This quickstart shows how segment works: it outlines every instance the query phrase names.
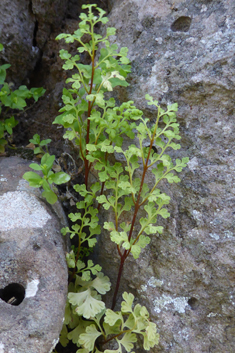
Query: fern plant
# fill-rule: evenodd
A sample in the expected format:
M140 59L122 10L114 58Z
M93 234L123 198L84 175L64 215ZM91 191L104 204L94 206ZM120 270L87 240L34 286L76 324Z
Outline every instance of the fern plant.
M123 300L119 311L114 311L124 266L129 255L138 260L141 250L150 243L150 235L163 233L163 227L157 225L157 217L169 218L169 213L165 207L170 201L170 197L161 191L158 187L161 180L165 179L170 183L178 183L181 179L174 173L182 171L188 162L188 158L172 160L166 149L179 150L180 144L179 125L176 120L177 104L168 105L166 110L162 109L156 100L146 94L147 104L155 106L156 118L154 123L143 117L143 112L135 107L133 101L124 102L117 107L113 98L107 98L106 92L110 92L117 86L128 86L126 78L130 70L130 63L127 57L128 49L123 47L119 50L117 44L110 44L108 37L115 34L115 28L107 28L104 37L94 31L98 23L106 24L108 20L103 10L94 5L82 5L86 12L80 15L79 29L72 34L63 33L58 36L57 40L63 39L67 43L77 43L78 54L73 56L65 49L60 50L60 57L64 61L63 70L72 70L72 76L65 81L69 86L63 89L62 99L64 104L54 122L63 126L65 130L64 138L73 141L79 149L79 157L83 161L85 180L84 184L73 186L83 199L76 203L77 212L68 215L74 226L61 229L64 235L69 233L72 239L76 235L79 245L66 256L70 273L68 298L66 306L64 325L61 334L61 344L65 346L71 339L79 348L77 353L113 353L132 352L138 335L142 335L144 349L148 350L158 344L159 338L155 323L150 322L148 310L139 304L133 305L134 296L125 292L122 295ZM111 284L108 278L101 271L101 267L90 260L86 263L82 257L83 246L94 247L97 241L96 236L101 233L101 226L98 215L101 208L113 213L113 222L104 221L103 228L109 232L111 241L115 243L120 259L119 269L111 308L106 308L101 296L109 291ZM90 65L81 64L79 53L87 52L91 61ZM96 171L97 179L93 184L88 180L91 170ZM123 139L132 139L135 141L124 148ZM148 185L145 180L152 174L154 181L153 185ZM117 156L122 157L123 163L114 161ZM88 43L82 40L84 35L90 38ZM107 347L112 340L115 344ZM139 219L140 210L143 216ZM122 221L126 219L132 222Z

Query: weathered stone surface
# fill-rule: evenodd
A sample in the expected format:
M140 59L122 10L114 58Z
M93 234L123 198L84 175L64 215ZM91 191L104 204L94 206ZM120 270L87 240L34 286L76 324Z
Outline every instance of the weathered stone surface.
M16 157L0 158L0 284L0 353L47 353L51 351L58 339L62 324L67 292L67 268L65 258L65 249L64 242L60 233L61 224L65 225L64 213L59 214L59 204L55 210L40 199L40 192L28 186L22 176L29 168L29 163ZM15 296L17 304L10 305L9 300Z
M234 132L235 128L234 105L235 64L234 60L235 44L235 22L234 18L235 2L226 0L220 1L139 1L116 1L111 13L108 25L117 27L117 33L113 41L129 48L129 57L132 62L132 73L129 81L131 85L127 90L121 89L115 91L116 98L122 101L129 99L134 100L138 108L142 109L150 119L154 119L154 112L146 103L144 97L147 92L164 105L179 102L179 120L182 138L182 149L171 154L174 157L190 156L188 168L181 173L182 183L175 185L162 184L162 190L170 195L172 199L169 209L172 217L166 221L158 220L165 227L164 234L158 237L153 236L151 243L142 254L138 261L130 259L126 265L120 291L129 290L136 294L137 299L147 306L151 313L151 319L157 324L160 335L160 345L150 352L193 353L215 352L231 353L235 351L235 321L234 316L235 258L234 209L235 191L234 187L235 171ZM116 250L107 240L106 235L102 234L97 260L101 263L114 282L118 265L118 258ZM137 353L144 349L135 349Z
M8 71L8 76L11 75L11 80L18 85L34 69L37 62L41 57L43 48L50 35L52 28L60 25L60 22L64 16L67 6L68 0L57 0L52 2L47 0L40 1L38 0L32 0L22 1L16 0L12 1L8 0L2 0L0 3L0 41L4 46L4 51L0 53L0 63L10 63L11 67Z

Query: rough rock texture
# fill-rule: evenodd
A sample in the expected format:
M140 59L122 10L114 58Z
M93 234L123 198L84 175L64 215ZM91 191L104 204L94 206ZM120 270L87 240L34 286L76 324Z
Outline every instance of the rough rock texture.
M234 187L235 171L234 132L235 128L234 107L235 63L234 59L235 45L235 23L234 18L235 2L227 0L219 1L166 0L152 1L116 1L109 17L108 25L117 27L117 34L113 40L119 45L129 47L129 57L132 62L132 73L129 81L131 85L127 90L121 89L116 91L115 96L121 101L133 98L138 108L142 109L151 120L155 113L146 104L144 97L147 92L164 105L179 102L179 117L182 139L182 149L171 156L178 157L190 156L190 161L186 170L181 173L182 183L175 185L162 184L162 190L169 194L172 199L169 209L172 217L166 221L159 220L165 227L164 235L157 237L153 235L151 244L147 247L138 261L130 259L126 266L121 290L129 290L136 294L137 300L145 304L150 311L152 320L157 324L160 335L160 345L150 352L192 353L231 353L235 351L235 320L234 316L235 300L235 256L234 211L235 191ZM115 278L114 273L118 263L115 249L103 240L107 238L102 234L98 260L111 278ZM136 352L144 352L140 347ZM114 270L110 265L114 262Z
M157 238L153 236L152 242L137 262L131 259L126 267L121 290L131 290L137 297L151 311L151 318L157 325L161 336L159 348L151 349L151 353L163 352L178 353L231 353L235 352L234 288L235 280L234 259L234 177L235 173L234 160L234 73L235 69L234 52L234 18L235 4L234 0L192 0L124 1L110 0L110 8L114 5L108 25L118 27L117 35L114 39L118 44L129 48L129 57L132 61L132 73L129 81L131 85L127 90L115 90L116 98L121 102L128 99L134 99L138 107L142 109L149 118L153 118L153 110L145 104L144 96L147 92L160 101L163 105L177 101L179 105L179 120L181 127L182 149L173 155L177 157L190 156L190 162L187 169L181 173L182 183L175 185L162 184L162 189L173 198L169 210L172 216L167 222L159 220L165 227L165 233ZM54 37L62 31L74 30L77 13L74 9L77 2L73 0L70 4L69 12L63 29L51 34L43 48L42 59L36 75L30 78L33 86L42 85L47 88L47 93L40 101L36 108L27 112L15 130L18 143L26 142L38 131L43 138L49 138L50 127L59 107L58 103L66 75L61 70L61 63L58 54L59 44L54 42ZM0 10L0 40L6 45L4 28L12 29L18 16L11 17L17 4L18 8L23 9L25 2L9 2L5 0L0 3L0 9L4 4L5 12ZM118 263L116 249L102 242L103 249L96 255L107 273L113 279ZM26 11L28 18L25 31L32 28L26 39L30 51L33 40L35 14L30 14ZM55 153L59 153L61 135L57 129ZM22 62L13 67L26 68ZM3 57L4 61L10 61L12 57ZM144 349L138 348L135 352L142 353ZM44 42L37 36L37 43ZM43 28L42 24L38 22L38 28ZM22 16L25 11L17 10ZM20 309L24 302L16 309Z
M25 0L27 1L16 0L12 1L8 0L1 0L0 5L0 43L4 44L5 50L0 55L0 62L9 63L12 65L9 71L11 74L11 78L15 84L19 84L28 74L34 70L36 64L41 57L43 48L51 33L53 28L59 26L63 17L64 17L67 6L68 0L57 0L53 1L45 0Z
M63 63L59 56L59 50L63 48L73 52L75 49L73 45L67 45L62 41L55 41L56 36L61 33L73 33L78 27L79 14L82 12L81 7L84 2L83 0L43 1L12 1L2 0L0 3L0 40L5 46L4 52L0 52L0 64L7 62L13 66L7 70L7 81L13 81L16 83L15 87L21 84L26 84L28 88L35 87L44 87L47 91L34 106L31 101L28 101L29 109L16 116L19 123L14 130L13 143L18 146L27 145L34 134L38 133L42 139L50 138L54 141L50 145L50 153L55 154L58 158L65 150L70 153L72 152L64 146L63 133L62 129L52 123L57 115L62 103L61 97L67 74L62 68ZM31 57L29 53L32 48L32 44L40 49L35 60ZM9 46L6 38L8 31L18 44L19 43L18 47L10 41ZM97 5L105 10L107 9L106 1L96 1ZM21 9L25 6L27 17L24 22L17 21L25 12ZM81 55L83 64L89 64L90 62L85 55ZM25 44L24 35L27 40L27 50L22 53L20 48L25 48ZM32 4L32 9L28 12L26 2ZM91 0L85 3L94 3ZM30 72L30 76L26 74Z
M22 177L23 173L29 170L29 163L16 157L0 158L0 286L0 353L50 353L57 342L62 325L67 292L67 267L64 254L65 246L60 232L61 224L65 225L65 219L58 204L54 210L41 200L39 191L29 187L27 182Z

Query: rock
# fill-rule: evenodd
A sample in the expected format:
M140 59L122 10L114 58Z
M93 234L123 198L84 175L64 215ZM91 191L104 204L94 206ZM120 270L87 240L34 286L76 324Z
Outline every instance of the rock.
M27 104L30 109L26 109L15 117L20 123L13 129L14 140L11 142L18 146L28 145L29 141L36 133L40 135L41 139L51 138L53 142L49 146L51 154L55 154L58 158L65 150L65 144L63 138L63 131L52 123L57 115L62 103L61 98L63 89L68 74L62 68L63 63L59 56L60 49L69 49L73 44L65 45L64 41L56 41L55 37L61 33L73 33L78 27L78 22L81 11L82 1L72 0L57 0L53 1L43 0L24 1L24 4L16 0L13 1L3 0L0 3L0 40L5 46L4 51L0 52L0 64L10 63L13 66L7 70L7 81L15 83L13 90L23 83L29 88L34 87L43 87L47 91L35 105L32 100L27 100ZM99 7L106 9L106 2L97 1ZM89 65L90 61L83 54L83 63ZM34 59L30 53L33 49L37 55ZM8 32L13 40L8 42ZM17 42L21 43L20 48L16 48ZM71 153L71 151L66 145L66 152ZM17 21L24 15L25 20ZM27 39L22 39L23 33ZM75 46L73 50L77 50Z
M65 259L65 246L60 232L61 224L65 226L65 219L59 204L54 210L41 199L39 190L29 187L27 182L21 176L30 169L28 162L17 157L0 158L0 292L0 353L7 353L46 353L51 352L58 340L62 325L67 294L67 267Z
M160 352L183 353L219 352L230 353L235 351L234 331L235 327L234 311L235 259L234 207L235 193L234 185L235 167L234 132L235 128L234 109L235 63L234 59L235 45L234 31L235 27L234 13L235 9L235 2L226 0L218 1L185 1L181 0L169 2L163 0L143 2L138 0L115 1L110 16L108 26L117 28L117 33L113 40L117 45L129 48L129 57L132 62L132 72L129 79L130 86L126 89L117 89L114 94L119 101L134 100L138 108L142 109L147 117L153 120L154 112L145 102L144 96L147 92L162 103L163 107L170 103L178 102L179 106L178 120L180 124L181 141L182 149L171 155L178 158L190 156L189 166L180 175L182 182L176 185L161 184L162 189L172 197L169 207L172 216L166 221L159 219L160 224L165 226L165 232L157 238L154 234L151 242L136 262L131 257L126 264L121 286L120 295L123 290L132 291L136 296L136 301L145 305L150 312L151 319L156 323L160 334L160 346L151 350L152 353ZM96 255L97 259L114 283L119 259L115 248L111 244L103 232ZM142 353L144 349L140 348L134 351Z
M0 37L1 42L4 46L4 51L0 53L0 63L10 63L11 67L7 72L12 81L17 85L21 84L22 80L26 79L27 75L33 71L37 63L41 57L43 48L49 37L53 28L59 25L66 11L68 0L56 0L52 2L47 0L42 1L36 0L18 1L2 0L0 4Z

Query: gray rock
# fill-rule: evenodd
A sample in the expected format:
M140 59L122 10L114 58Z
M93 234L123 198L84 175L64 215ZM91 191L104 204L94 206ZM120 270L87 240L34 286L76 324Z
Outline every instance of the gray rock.
M179 106L178 118L182 137L182 150L172 153L172 157L190 156L189 167L180 174L181 184L173 185L161 184L162 189L172 197L169 207L171 218L166 221L159 219L159 223L165 226L164 234L158 237L152 235L152 241L136 262L131 257L126 264L120 292L124 290L132 291L136 296L137 300L146 305L151 315L151 319L157 324L160 335L160 345L150 352L193 353L211 352L216 353L231 353L235 351L235 321L234 317L235 299L235 256L234 209L235 191L234 187L235 171L234 133L235 127L234 111L235 65L234 57L235 47L235 22L234 18L235 2L226 0L220 1L151 1L116 1L109 17L110 21L107 25L117 27L117 33L113 40L120 46L129 47L129 57L132 62L132 72L129 79L130 87L117 89L114 94L119 101L134 100L138 108L142 109L147 117L154 120L154 112L146 103L144 97L147 92L162 103L163 107L170 103L178 102ZM114 283L119 259L115 247L108 243L107 234L103 234L96 257ZM140 347L136 352L144 352Z
M0 3L0 41L4 46L4 51L0 53L0 63L10 63L11 67L8 71L8 78L10 77L12 81L18 85L27 77L27 75L33 71L37 62L41 56L42 50L50 35L53 27L57 26L64 16L68 0L56 0L52 2L47 0L41 1L36 0L18 1L2 0Z
M58 215L59 206L54 210L40 198L40 193L38 189L30 188L22 176L29 168L29 163L17 157L0 158L0 292L0 353L7 353L46 353L51 352L57 341L62 327L67 291L67 268L65 258L65 246L60 232L61 224L65 225L65 219Z

